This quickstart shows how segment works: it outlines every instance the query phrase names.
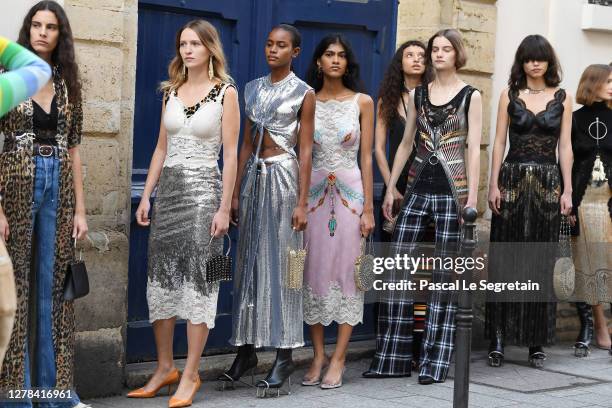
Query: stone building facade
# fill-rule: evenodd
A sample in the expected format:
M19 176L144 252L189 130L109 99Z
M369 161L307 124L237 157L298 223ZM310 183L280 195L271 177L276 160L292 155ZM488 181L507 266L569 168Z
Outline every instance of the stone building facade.
M130 206L130 189L136 65L138 0L64 0L64 6L70 19L75 38L76 52L82 77L84 97L84 134L82 150L86 204L90 233L84 246L91 287L90 295L76 302L77 324L77 343L75 377L77 387L84 397L120 392L123 386L128 274Z
M91 294L76 302L77 318L76 384L83 397L99 396L120 393L124 384L126 332L131 180L138 18L138 0L60 0L67 10L75 35L77 56L82 75L84 94L84 121L83 156L87 213L90 228L89 239L84 244L84 255L90 275ZM481 144L481 173L478 206L481 213L486 209L488 164L487 147L492 139L491 109L496 106L496 96L492 95L496 37L497 5L495 0L401 0L398 13L397 44L413 38L425 41L440 28L455 27L463 34L469 57L467 66L461 70L461 77L481 91L483 96L483 136ZM487 234L488 222L482 222L481 234ZM23 17L20 11L11 18L19 20ZM474 334L478 337L479 329L475 326ZM25 0L34 5L34 0Z

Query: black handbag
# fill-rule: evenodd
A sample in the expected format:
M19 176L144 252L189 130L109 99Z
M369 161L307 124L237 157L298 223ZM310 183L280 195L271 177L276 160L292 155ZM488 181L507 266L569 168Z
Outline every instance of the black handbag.
M208 247L208 255L205 263L206 275L206 283L212 283L222 281L232 281L232 276L231 272L232 266L232 260L229 254L231 250L231 240L228 234L225 234L228 238L229 243L227 253L210 257L210 247L214 236L210 239Z
M64 284L64 300L74 300L86 296L89 292L89 283L88 276L85 264L82 258L82 248L79 253L79 260L72 261L68 266ZM75 249L76 247L76 238L75 240Z

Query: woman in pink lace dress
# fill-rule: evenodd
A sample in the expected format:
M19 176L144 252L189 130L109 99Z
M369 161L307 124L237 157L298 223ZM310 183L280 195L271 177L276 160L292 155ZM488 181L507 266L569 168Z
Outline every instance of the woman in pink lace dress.
M305 241L308 248L304 277L304 321L311 326L311 336L314 348L314 357L310 368L304 378L303 385L319 385L325 389L341 387L346 352L353 327L363 320L363 293L356 288L354 278L354 262L360 254L361 239L368 236L374 228L372 154L374 109L372 100L368 95L359 93L363 88L359 75L359 67L349 44L340 34L333 34L324 38L317 47L313 56L307 80L317 93L311 184L310 183L308 223L305 235ZM329 325L334 321L338 324L337 347L329 360L325 355L323 327ZM330 365L323 379L321 374L325 365ZM358 153L361 148L360 169L358 165Z

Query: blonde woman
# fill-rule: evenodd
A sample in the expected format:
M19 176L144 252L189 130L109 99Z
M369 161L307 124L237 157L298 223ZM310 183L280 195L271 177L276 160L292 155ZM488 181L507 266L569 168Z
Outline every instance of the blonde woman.
M169 67L169 80L162 84L164 96L158 142L152 158L141 202L136 212L137 224L144 226L151 224L147 295L150 317L155 335L158 358L157 370L144 387L129 393L127 397L140 398L154 397L162 387L179 383L177 391L170 400L169 407L182 407L191 405L195 394L200 387L199 364L209 331L214 325L219 284L206 282L205 263L207 256L220 254L223 249L223 237L229 227L231 199L236 176L238 130L240 122L237 93L226 70L225 59L217 31L209 22L197 20L188 23L178 31L176 38L176 55ZM176 318L187 319L188 355L181 380L173 362L172 343ZM158 184L152 223L149 219L150 195ZM217 161L222 145L224 166L221 177Z

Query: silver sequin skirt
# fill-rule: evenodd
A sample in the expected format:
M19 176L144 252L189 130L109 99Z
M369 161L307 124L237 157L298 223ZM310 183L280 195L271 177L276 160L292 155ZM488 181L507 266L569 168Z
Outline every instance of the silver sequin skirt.
M210 328L214 327L216 313L219 284L208 284L205 279L205 263L209 253L210 229L213 217L218 209L222 193L221 177L218 168L193 170L181 167L164 167L160 179L153 211L148 251L148 274L147 297L150 321L175 317L189 320L194 324L204 323ZM210 250L210 256L221 254L223 250L223 238L213 240Z
M292 232L292 214L297 202L298 192L298 164L296 159L287 153L267 159L265 166L258 166L252 157L247 166L247 172L242 181L240 202L238 259L234 277L233 319L233 334L230 342L235 345L252 344L256 347L295 348L303 345L303 333L302 290L287 288L287 245L302 246L302 232Z

